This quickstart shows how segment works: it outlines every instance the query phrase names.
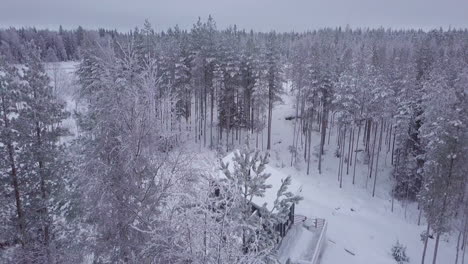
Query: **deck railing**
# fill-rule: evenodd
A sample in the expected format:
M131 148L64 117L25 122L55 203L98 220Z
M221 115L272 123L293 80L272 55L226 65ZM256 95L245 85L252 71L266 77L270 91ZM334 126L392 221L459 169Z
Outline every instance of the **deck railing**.
M319 237L312 256L311 260L298 260L294 263L299 264L319 264L321 254L324 248L326 242L326 238L327 226L328 224L326 220L321 218L308 219L307 217L301 216L295 217L295 224L301 223L306 225L309 229L313 229L320 230Z
M326 242L327 222L325 219L316 219L317 224L323 225L321 229L320 235L316 246L314 254L311 261L310 260L310 264L318 264L320 259L320 257ZM317 221L320 220L322 221Z

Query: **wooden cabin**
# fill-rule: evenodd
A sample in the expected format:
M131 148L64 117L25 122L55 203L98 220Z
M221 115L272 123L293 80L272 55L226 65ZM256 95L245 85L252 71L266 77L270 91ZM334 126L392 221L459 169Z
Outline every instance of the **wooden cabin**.
M287 233L294 223L294 216L295 204L292 204L289 209L288 217L287 220L282 223L280 223L275 226L275 229L279 234L282 239ZM258 212L259 216L261 216L259 208L259 206L255 204L252 204L252 211L253 213Z

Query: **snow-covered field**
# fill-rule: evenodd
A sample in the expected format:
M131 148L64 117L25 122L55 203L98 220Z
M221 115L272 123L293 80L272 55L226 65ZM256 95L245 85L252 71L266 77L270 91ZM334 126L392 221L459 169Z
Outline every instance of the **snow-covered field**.
M284 96L284 104L276 106L273 113L272 146L270 165L286 175L290 175L297 184L302 185L302 195L304 199L296 208L296 213L311 218L325 218L328 222L327 242L321 264L395 264L390 252L392 246L398 241L407 247L407 253L410 258L410 263L420 263L423 244L419 235L425 230L424 219L419 227L417 224L418 212L415 204L404 205L396 201L394 212L391 212L391 203L390 156L382 155L380 162L376 196L372 197L371 189L373 182L366 182L367 166L362 164L358 156L358 164L356 174L356 184L352 185L352 169L349 175L343 174L343 188L340 188L337 180L338 166L338 158L333 156L336 146L336 138L333 132L329 145L326 143L326 154L324 158L323 173L319 174L317 168L317 160L311 160L311 174L306 176L306 166L303 160L291 168L288 146L292 144L292 134L294 121L286 121L285 116L291 116L294 112L294 104L291 96ZM73 89L64 89L68 86L73 86L75 63L61 63L59 68L61 92L59 94L67 103L67 110L72 112L75 108L73 97ZM453 237L447 236L441 242L438 255L438 264L454 263L456 242ZM434 239L430 239L426 259L427 264L432 262ZM78 132L74 121L71 117L65 125L74 133ZM312 137L312 146L318 145L319 137L316 132ZM57 70L50 67L48 71L54 82L54 74ZM199 155L199 158L214 157L212 152L205 155Z
M75 72L78 62L60 62L56 63L46 63L45 67L46 71L49 76L51 80L51 84L54 88L59 98L61 98L66 104L65 109L72 115L63 122L64 127L68 128L71 134L70 136L65 138L64 141L72 139L76 136L78 130L73 114L76 108L74 97L75 97L76 87L76 77Z

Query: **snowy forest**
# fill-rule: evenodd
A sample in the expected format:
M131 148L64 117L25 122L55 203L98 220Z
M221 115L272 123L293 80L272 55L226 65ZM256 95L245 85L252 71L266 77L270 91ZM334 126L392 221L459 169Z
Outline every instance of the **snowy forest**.
M389 214L396 214L401 221L410 221L417 231L410 234L418 246L405 242L412 258L389 256L390 262L369 259L365 263L467 263L468 229L468 30L413 30L330 28L305 32L254 32L232 27L218 29L213 17L198 20L190 30L175 27L157 32L147 20L142 27L126 32L102 29L49 30L30 28L0 29L0 263L279 263L277 248L282 239L274 226L288 217L288 209L293 203L300 209L308 204L307 184L302 184L304 194L298 195L290 187L292 181L304 179L311 182L318 177L332 178L336 193L347 190L366 190L364 198L371 203L385 204ZM266 184L268 163L289 172L279 188ZM52 68L61 63L70 63L74 68L72 80L61 86ZM262 206L257 214L252 214L250 202L273 191L273 207ZM273 125L280 119L291 132L281 134L281 127ZM231 168L222 158L235 150ZM281 105L289 109L286 115L278 115ZM392 255L390 244L382 254ZM301 170L302 178L293 174L293 170Z

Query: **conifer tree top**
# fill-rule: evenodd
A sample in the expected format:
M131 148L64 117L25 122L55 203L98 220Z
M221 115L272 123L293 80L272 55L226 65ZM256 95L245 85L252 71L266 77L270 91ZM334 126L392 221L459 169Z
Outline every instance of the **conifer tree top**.
M268 210L271 210L277 197L277 193L285 180L289 177L288 176L271 165L267 163L262 173L270 175L265 181L265 185L270 186L266 190L263 196L255 196L252 201L255 205L261 206L265 204ZM242 151L236 150L231 152L222 159L222 161L227 167L230 172L234 172L235 156L237 152L238 155ZM302 191L302 186L292 179L287 191L292 193L296 195L300 195ZM227 178L224 172L220 170L219 176L219 180L223 180ZM255 152L250 155L254 156ZM252 175L254 174L251 170ZM259 166L259 164L256 165Z

